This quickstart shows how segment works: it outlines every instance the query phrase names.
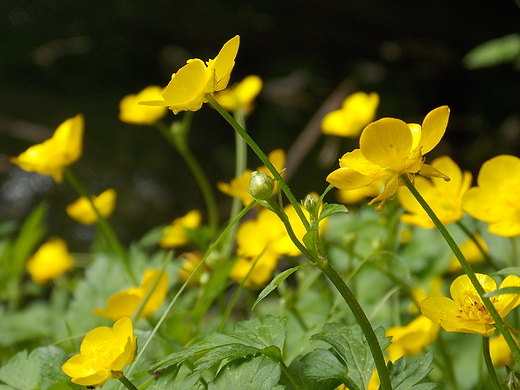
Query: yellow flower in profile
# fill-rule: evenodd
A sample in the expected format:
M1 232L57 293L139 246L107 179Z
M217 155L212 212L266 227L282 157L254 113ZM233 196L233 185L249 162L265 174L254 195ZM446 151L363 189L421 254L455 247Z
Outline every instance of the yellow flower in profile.
M488 232L505 237L515 237L520 235L520 204L518 201L518 190L520 187L520 158L509 155L499 155L485 162L480 169L477 179L478 186L470 188L463 197L462 204L463 209L473 217L478 220L489 223Z
M52 137L40 144L34 145L29 148L17 157L13 157L9 160L24 170L52 176L55 181L60 183L63 179L63 169L74 162L79 159L82 153L82 140L84 128L84 120L82 115L78 113L75 117L68 119L59 126Z
M72 256L69 254L67 244L61 239L56 237L52 237L44 243L28 261L26 265L26 268L32 280L36 283L43 284L61 275L73 266L74 262Z
M497 367L508 366L512 366L514 363L514 358L510 348L502 334L500 334L490 340L489 344L490 354L493 365ZM516 337L514 342L517 342Z
M450 180L438 171L423 162L423 156L437 145L444 134L448 122L449 110L448 106L441 106L431 111L425 118L422 124L408 124L401 120L393 118L383 118L368 125L363 131L360 138L360 148L346 154L339 160L340 168L327 175L327 181L340 189L349 190L370 186L375 182L381 180L385 183L382 192L368 204L380 202L375 210L381 211L388 198L394 195L400 183L399 175L406 174L412 178L417 174L427 177L436 176Z
M163 236L158 245L164 248L176 248L185 245L190 241L187 233L187 229L194 229L200 226L202 217L200 212L197 210L190 210L185 216L175 219L164 231Z
M86 225L90 225L95 223L98 221L98 217L90 201L85 197L81 197L73 203L67 206L66 209L67 214L76 221ZM91 195L95 207L102 217L109 217L114 211L117 194L114 189L107 189L98 196Z
M239 178L232 179L230 183L218 182L217 185L218 189L225 194L233 197L237 197L241 199L244 206L248 205L254 199L248 191L250 184L252 170L247 169ZM285 152L281 149L275 149L268 156L269 161L273 164L277 171L280 172L283 178L283 170L285 166L285 158L286 160ZM256 168L258 172L263 173L271 177L273 177L269 170L264 166ZM277 188L276 184L273 193L277 192Z
M119 119L123 122L131 124L146 125L151 125L166 115L167 108L163 106L146 106L137 104L139 101L160 99L162 96L162 87L152 85L145 88L137 94L131 94L126 96L120 101L119 108Z
M343 102L341 109L328 113L322 120L322 134L356 138L367 124L374 120L375 114L379 104L379 96L376 92L368 94L364 92L359 91L348 96Z
M398 327L391 327L386 330L385 336L392 337L391 343L387 349L390 361L394 362L403 356L416 355L426 346L432 343L436 338L440 328L439 324L434 322L424 316L420 316L407 325Z
M476 334L480 334L486 337L490 337L495 329L494 321L466 274L455 279L449 288L452 299L440 296L428 297L421 302L421 310L423 315L442 326L447 332L458 332ZM506 317L510 311L520 304L520 294L503 294L489 298L502 318ZM481 274L476 275L485 292L496 291L496 283L490 276ZM500 288L511 287L520 287L520 278L510 274L500 283Z
M423 177L416 177L414 185L415 187L432 209L440 220L445 225L460 220L464 215L461 204L464 193L470 188L472 177L471 173L467 171L462 172L456 163L449 156L442 156L432 161L431 167L441 172L450 178L450 182L442 179L433 177L429 180ZM433 222L411 193L406 187L399 187L397 193L399 202L407 213L401 215L400 220L405 223L429 229L435 227Z
M476 263L480 262L484 260L484 256L482 252L477 245L472 239L467 239L466 242L459 246L466 260L470 263ZM456 256L452 256L451 263L448 272L454 272L459 270L462 268ZM487 246L481 235L475 233L474 237L479 244L486 253L490 253Z
M107 327L98 327L88 332L82 342L80 348L80 354L75 355L62 365L62 369L65 374L72 378L72 382L81 385L89 387L101 387L109 378L116 379L122 378L123 372L123 368L133 362L135 358L137 350L137 345L136 338L133 332L133 326L130 318L124 317L117 321L111 329Z
M95 314L115 321L125 317L132 317L135 312L152 287L156 279L162 271L149 269L145 271L140 286L131 288L112 295L107 301L107 310L96 308L91 311ZM168 284L168 278L167 274L163 273L145 305L138 319L149 317L152 313L160 308L166 296Z
M229 81L231 72L234 66L239 44L239 36L237 35L226 42L215 59L211 59L205 63L199 59L192 59L188 60L186 65L173 74L171 80L162 93L162 100L141 101L138 103L142 105L161 106L167 106L176 114L181 111L196 111L200 109L203 103L207 102L204 95L225 89Z
M245 78L239 83L220 92L215 93L214 97L221 106L228 111L235 111L239 109L242 109L246 115L250 113L253 107L254 100L260 92L262 88L262 80L259 76L251 75Z

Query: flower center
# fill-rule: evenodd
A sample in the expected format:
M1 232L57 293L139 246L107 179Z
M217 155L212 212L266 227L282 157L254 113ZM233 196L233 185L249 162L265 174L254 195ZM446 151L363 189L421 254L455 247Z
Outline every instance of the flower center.
M484 305L480 297L475 292L467 291L463 293L463 296L457 302L459 309L459 314L460 318L467 320L472 320L477 321L483 324L493 324L494 321L487 309Z
M105 341L97 344L89 351L88 358L89 359L88 364L92 371L97 371L100 369L109 369L115 358L122 352L118 345L111 341Z

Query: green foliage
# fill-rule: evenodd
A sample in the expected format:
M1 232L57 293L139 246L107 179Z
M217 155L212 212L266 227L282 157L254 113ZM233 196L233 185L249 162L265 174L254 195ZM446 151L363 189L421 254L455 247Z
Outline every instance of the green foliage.
M520 34L512 34L485 42L474 48L463 58L464 65L469 69L475 69L496 66L505 63L513 63L516 67L520 69Z
M438 384L432 383L418 383L421 381L428 375L432 368L433 354L430 352L415 361L407 367L406 364L406 357L402 357L393 364L389 363L391 382L394 390L430 390L438 386Z

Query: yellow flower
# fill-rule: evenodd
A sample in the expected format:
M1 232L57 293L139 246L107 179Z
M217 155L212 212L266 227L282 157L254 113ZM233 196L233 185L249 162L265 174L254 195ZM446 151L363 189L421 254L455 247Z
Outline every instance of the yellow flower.
M420 316L407 325L399 327L391 327L387 329L385 335L392 338L390 346L388 348L389 357L390 361L394 362L404 355L416 355L426 346L433 342L436 338L440 327L438 324L423 316Z
M384 182L375 182L368 186L350 190L338 190L336 196L339 202L350 205L358 203L367 197L376 197L380 193L383 183Z
M503 366L512 366L514 363L514 359L511 351L505 339L501 333L499 335L491 339L489 345L491 358L494 366L500 367Z
M33 256L28 261L26 265L27 270L32 280L39 284L43 284L61 275L73 266L74 261L70 254L69 255L67 244L60 238L53 237L43 244Z
M139 105L138 102L144 100L151 100L160 99L162 96L162 88L158 86L148 86L137 94L138 95L132 94L126 96L120 101L119 108L120 112L119 117L120 120L126 123L142 125L151 125L166 115L167 108L162 106L149 106Z
M86 225L90 225L95 223L98 221L98 217L94 210L90 201L85 197L81 197L73 203L67 206L66 209L67 214L76 221ZM101 216L105 217L109 217L112 213L114 209L117 195L115 189L107 189L97 197L92 194L92 200L96 209L97 209Z
M115 321L124 317L131 317L135 312L152 287L155 280L161 272L160 270L152 270L148 269L145 272L140 286L127 289L111 296L107 301L107 310L96 308L91 311L95 314ZM168 284L168 278L167 274L163 273L160 279L145 305L138 319L149 317L152 313L160 308L166 296Z
M98 387L104 384L109 378L118 379L123 375L122 371L125 366L131 364L135 358L137 350L136 338L133 332L133 325L129 318L125 317L117 321L111 329L107 327L99 327L94 329L87 333L80 346L80 354L75 355L62 365L62 369L64 373L72 378L72 382L80 385L92 387Z
M189 238L187 234L187 229L194 229L200 226L202 216L198 210L190 210L185 216L175 219L164 231L163 236L158 245L164 248L176 248L185 245L189 242Z
M242 201L244 206L248 205L254 198L248 193L252 170L247 169L239 178L232 179L230 183L218 182L217 186L220 191L227 195L240 198ZM285 166L285 152L281 149L276 149L269 154L268 158L274 166L278 172L282 172ZM273 177L269 170L264 166L256 168L258 172L263 173L271 177ZM273 193L277 192L277 188L276 184Z
M75 117L68 119L59 126L52 137L40 144L34 145L29 148L17 157L12 157L10 161L26 171L35 172L52 176L57 183L63 181L63 169L67 166L78 160L82 152L82 140L84 128L84 120L82 115L78 113Z
M432 161L431 167L441 172L450 178L450 182L442 179L433 177L429 180L419 176L415 180L414 186L423 197L444 225L460 220L464 214L461 206L463 194L468 190L471 185L472 176L470 172L466 171L462 172L456 163L449 156L443 156ZM401 205L407 212L400 217L402 222L424 228L434 228L435 226L433 222L411 193L406 187L399 187L397 191L398 198Z
M466 260L470 263L477 263L484 260L484 256L481 251L472 239L467 239L465 243L460 246L460 248ZM448 272L454 272L459 270L462 268L456 256L452 256L451 263ZM488 248L484 240L479 234L475 234L474 237L484 250L485 252L489 252Z
M482 221L489 223L488 231L494 234L506 237L515 237L520 235L520 203L518 203L520 183L520 158L509 155L499 155L485 162L482 166L478 175L477 182L478 186L470 188L463 197L462 204L463 209L476 219Z
M255 75L250 75L245 78L239 83L220 92L215 94L214 97L222 107L228 111L235 111L239 109L243 109L245 114L249 114L253 107L253 101L260 92L262 88L262 82L261 78Z
M380 212L386 202L396 191L399 184L399 174L407 174L412 178L417 173L427 177L435 176L449 179L433 168L423 162L423 156L437 145L444 134L448 122L449 110L448 106L442 106L431 111L425 118L422 125L414 124L407 124L399 119L389 118L383 118L368 125L363 131L360 138L360 148L345 154L340 160L340 168L329 174L327 181L340 189L350 190L368 186L379 180L383 180L385 184L381 193L369 203L380 202L376 209Z
M377 108L379 104L379 95L376 93L367 94L363 92L357 92L348 96L343 102L341 109L329 113L322 119L322 130L323 134L347 137L357 137L364 127L374 119Z
M224 44L224 45L215 59L211 59L205 63L199 59L192 59L188 60L186 65L173 74L171 80L162 93L162 100L141 101L138 103L142 105L161 106L167 106L176 114L181 111L197 111L207 101L204 96L207 93L212 93L225 89L229 81L231 72L233 68L239 45L239 36L237 35Z
M450 293L453 299L439 296L435 296L424 299L421 303L422 314L443 327L446 331L479 334L489 338L495 330L494 321L470 281L468 276L464 274L455 279L450 287ZM489 298L502 318L507 316L509 312L520 304L520 294L503 294ZM485 292L496 291L496 283L490 276L481 274L476 275ZM511 274L502 281L500 288L511 287L520 287L520 278Z

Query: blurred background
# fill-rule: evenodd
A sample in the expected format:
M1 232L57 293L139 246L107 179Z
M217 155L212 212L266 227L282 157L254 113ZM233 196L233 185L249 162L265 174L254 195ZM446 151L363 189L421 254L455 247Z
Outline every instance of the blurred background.
M59 124L80 112L85 115L84 155L72 168L94 195L111 186L118 191L118 203L111 219L123 243L134 241L155 226L169 223L192 208L205 209L201 195L184 162L154 128L126 124L118 121L118 105L121 98L152 84L166 86L171 76L189 58L212 59L224 43L238 33L242 39L231 84L253 73L264 79L264 88L248 121L249 131L266 153L278 147L288 150L306 127L309 135L319 133L319 122L311 121L318 110L332 111L342 102L329 96L342 96L357 90L379 93L381 101L377 117L389 116L420 123L429 110L447 103L452 112L445 139L427 158L448 154L463 168L477 174L480 165L491 156L504 153L520 155L520 59L471 70L463 60L468 52L485 42L520 32L520 7L513 0L477 1L291 0L238 1L224 0L167 1L109 0L72 1L1 0L0 5L0 220L22 221L43 198L50 198L49 233L62 236L74 250L83 249L91 240L94 228L78 225L65 214L64 207L78 197L67 183L56 184L51 178L23 171L9 163L9 158L50 137ZM206 106L195 115L189 142L213 183L233 178L234 132L215 111ZM357 140L325 140L322 136L312 143L309 152L295 148L289 156L305 157L290 179L290 184L299 199L312 190L320 192L326 187L325 176L336 167L338 156L357 147ZM217 193L223 219L227 215L230 199ZM251 155L249 167L254 168L261 164ZM166 123L180 118L168 113Z

